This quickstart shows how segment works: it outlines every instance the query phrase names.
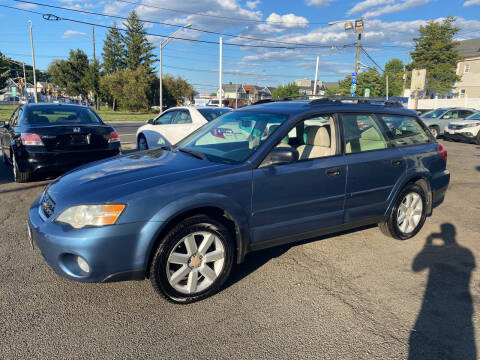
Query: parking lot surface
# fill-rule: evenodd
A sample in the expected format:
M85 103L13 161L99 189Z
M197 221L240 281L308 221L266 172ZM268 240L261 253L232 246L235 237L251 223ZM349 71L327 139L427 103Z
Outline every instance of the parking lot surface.
M231 279L220 293L201 302L183 306L167 303L156 294L148 281L105 284L83 284L60 278L47 266L38 250L32 251L28 242L25 222L29 206L48 182L17 184L12 182L10 169L0 164L0 359L36 358L75 359L96 358L233 359L290 358L313 359L475 359L479 350L480 275L476 263L480 256L480 147L471 144L445 143L449 154L448 164L452 177L446 201L440 206L415 238L403 242L384 237L376 226L248 254L244 264L235 267Z
M109 122L108 125L112 126L119 134L122 143L122 147L127 148L136 148L136 132L140 126L145 125L145 122Z

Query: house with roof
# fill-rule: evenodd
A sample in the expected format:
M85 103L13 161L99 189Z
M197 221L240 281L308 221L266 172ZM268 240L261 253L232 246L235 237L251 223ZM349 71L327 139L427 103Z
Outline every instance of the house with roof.
M458 94L459 97L472 98L480 98L480 38L475 39L467 40L459 42L457 49L463 58L463 60L457 63L457 74L462 78L454 86L454 92Z
M231 100L239 99L246 101L247 97L247 94L242 84L232 84L231 82L228 84L223 84L222 87L222 98L227 99L233 99ZM220 90L221 89L217 90L217 96L221 95L220 94L219 92Z
M299 79L293 81L298 87L299 95L314 95L314 87L315 81L307 78ZM325 95L326 89L334 89L339 87L338 82L326 82L317 80L317 84L316 95Z

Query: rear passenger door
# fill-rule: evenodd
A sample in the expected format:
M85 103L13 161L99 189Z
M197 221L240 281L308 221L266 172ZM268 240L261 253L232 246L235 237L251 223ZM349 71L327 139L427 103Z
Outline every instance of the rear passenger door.
M344 152L348 170L346 190L345 213L345 222L360 222L364 220L383 216L387 208L388 201L392 195L394 186L407 169L401 150L390 146L386 133L386 129L373 114L349 114L345 113L340 115L343 130Z
M199 127L199 124L193 123L192 117L188 109L181 109L177 111L176 117L172 119L172 123L168 128L168 133L169 137L168 137L172 144L174 144L181 140L191 133Z

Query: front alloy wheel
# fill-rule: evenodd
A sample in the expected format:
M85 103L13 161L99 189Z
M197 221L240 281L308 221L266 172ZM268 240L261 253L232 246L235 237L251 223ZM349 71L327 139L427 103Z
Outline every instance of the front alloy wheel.
M152 285L157 292L171 302L182 303L187 303L200 300L210 296L219 290L229 276L233 262L234 250L232 235L230 231L222 222L204 215L200 215L185 220L176 225L167 235L160 244L154 255L150 269L150 278Z
M439 136L439 132L437 127L433 126L429 128L429 129L431 133L435 139Z
M400 230L404 233L410 233L414 231L420 222L423 212L423 203L421 198L419 194L415 192L409 192L403 199L400 204L398 208L397 219L397 225Z

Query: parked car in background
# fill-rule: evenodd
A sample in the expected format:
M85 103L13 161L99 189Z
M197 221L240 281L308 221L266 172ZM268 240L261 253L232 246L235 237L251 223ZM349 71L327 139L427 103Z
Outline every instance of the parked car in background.
M421 115L421 119L428 127L433 136L436 138L443 135L445 129L449 123L458 119L466 118L476 112L478 110L466 108L441 108L439 109L433 110Z
M186 303L203 299L217 292L229 277L233 264L243 262L246 254L253 251L370 224L378 224L386 235L403 240L414 237L435 208L444 200L450 178L446 165L447 154L413 112L397 106L346 103L323 98L311 101L272 102L243 108L218 117L172 147L140 152L82 167L58 179L49 185L31 207L28 224L33 242L37 244L48 264L61 276L81 282L105 282L148 278L158 293L173 302ZM221 129L241 129L234 138L211 137Z
M117 155L121 151L119 135L112 127L105 124L95 111L87 107L76 105L50 104L32 104L21 105L16 109L8 122L0 122L3 132L0 133L0 140L3 162L10 163L13 167L14 181L19 182L29 182L34 175L41 175L49 177L63 173L85 163Z
M444 136L446 140L454 140L472 142L477 143L475 144L480 145L480 111L471 115L463 120L455 121L451 122L445 130Z
M200 107L186 106L184 107L176 107L168 109L156 118L147 121L147 124L137 129L136 138L137 149L144 150L164 146L171 146L202 126L212 120L232 110L231 108Z

